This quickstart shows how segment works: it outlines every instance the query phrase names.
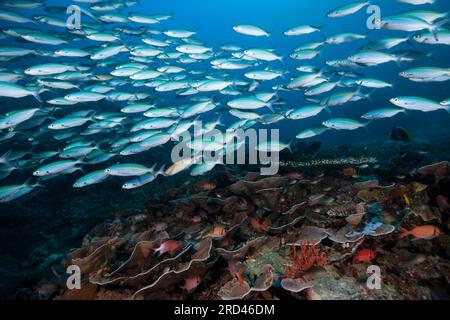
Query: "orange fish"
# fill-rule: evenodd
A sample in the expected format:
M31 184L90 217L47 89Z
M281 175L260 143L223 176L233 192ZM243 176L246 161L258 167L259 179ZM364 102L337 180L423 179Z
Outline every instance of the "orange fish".
M373 250L369 249L362 249L358 251L357 252L353 258L353 264L357 263L370 261L375 258L376 254Z
M192 191L210 191L216 189L216 184L206 181L201 181L193 185L189 185L189 189Z
M226 231L224 227L220 226L216 226L210 233L209 236L213 238L220 238L226 235Z
M250 221L253 228L260 232L266 231L270 224L270 221L267 219L263 220L265 221L261 223L259 219L255 218L250 219Z
M356 169L351 167L347 167L349 168L344 168L341 172L341 174L345 177L351 177L355 178L359 176L358 175Z
M184 285L180 286L180 288L189 292L193 291L200 283L201 282L201 278L198 276L194 276L183 280L185 281Z
M204 181L206 182L202 182L197 185L199 189L206 191L213 190L217 187L216 186L214 183L208 182Z
M399 237L402 238L411 235L415 238L418 239L424 239L428 240L437 237L442 233L440 229L437 227L433 225L424 225L422 226L418 226L409 231L405 229L401 228L400 229L402 232Z
M156 254L157 251L159 256L167 252L172 252L178 249L181 245L178 241L173 240L169 240L164 242L155 250L154 250Z

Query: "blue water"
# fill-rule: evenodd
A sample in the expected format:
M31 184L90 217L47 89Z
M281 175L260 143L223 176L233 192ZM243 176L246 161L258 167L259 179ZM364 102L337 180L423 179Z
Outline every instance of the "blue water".
M278 55L288 55L297 47L303 43L322 40L323 36L318 33L296 37L287 37L282 34L287 29L300 24L309 24L315 26L324 26L322 34L326 36L342 32L352 32L363 33L367 32L366 23L368 16L364 9L351 16L335 19L326 18L326 13L345 2L339 0L311 1L281 0L283 1L255 0L241 1L237 0L223 1L193 0L187 1L168 0L142 3L142 12L174 12L175 18L167 22L167 27L181 27L198 32L197 38L205 42L208 46L219 47L224 44L236 44L247 47L275 48ZM392 62L373 68L365 68L364 73L367 77L379 78L395 84L395 90L386 89L375 92L372 97L373 102L362 101L346 106L336 108L332 113L338 117L347 117L356 119L366 112L378 107L392 107L387 100L394 95L399 96L412 94L440 101L447 99L450 94L450 83L415 83L399 77L397 73L412 66L408 63L402 63L400 68ZM433 113L424 113L416 112L372 123L368 132L361 130L356 134L352 132L328 132L315 139L327 144L345 144L379 139L385 140L387 132L395 126L406 127L418 137L426 140L434 132L444 130L444 136L450 125L450 119L444 110ZM433 46L414 43L414 45L404 44L392 49L398 50L411 48L418 51L433 52L433 60L421 59L415 66L448 66L450 53L448 46ZM324 60L346 58L352 52L357 51L365 42L356 42L330 46L325 46L320 57L315 58L311 64L321 66ZM292 122L281 122L282 135L286 141L304 128L317 127L330 116L322 112L318 117ZM381 7L382 15L391 15L414 9L425 9L431 6L415 6L388 0L370 2ZM271 33L271 39L245 36L235 33L232 28L235 24L255 24ZM376 39L388 36L405 36L404 31L376 30L367 38ZM294 105L308 104L300 94L284 93L285 97ZM450 1L438 1L431 9L442 12L450 11ZM311 61L297 61L287 58L284 64L293 71L297 65L310 64ZM259 88L270 88L271 83Z
M181 27L198 32L198 38L205 42L208 46L219 47L224 44L237 44L246 47L276 48L277 54L287 56L302 43L322 40L323 36L317 33L298 37L286 37L282 33L289 28L301 24L309 24L315 26L324 26L322 35L326 36L342 32L353 32L362 33L367 32L366 25L367 14L364 9L354 15L337 19L328 19L325 14L332 8L342 5L343 1L336 0L318 1L268 1L246 0L216 1L198 0L182 2L168 0L142 4L144 12L174 12L176 18L167 22L167 27ZM347 117L355 119L376 107L392 107L387 100L394 95L417 95L440 101L447 98L450 93L450 83L415 83L399 77L398 72L412 66L408 63L402 63L400 68L392 62L373 68L366 68L363 73L368 77L378 78L395 84L395 90L386 89L375 92L372 97L373 102L364 101L354 103L349 106L337 107L332 113L338 117ZM425 140L435 132L444 128L443 136L450 126L450 119L444 110L434 113L412 113L381 121L376 121L370 125L368 132L361 130L356 134L352 132L328 132L315 139L325 144L335 145L362 142L369 140L386 139L386 133L395 126L406 127L417 137ZM415 66L448 66L450 50L447 46L433 46L414 43L401 45L392 50L398 50L410 48L418 51L433 52L433 60L423 59L417 62ZM295 134L305 128L320 127L321 122L329 118L329 114L323 113L317 117L293 122L282 122L274 127L283 127L281 134L285 141L290 141ZM321 66L325 60L345 58L352 52L357 51L363 42L357 42L325 47L321 55L312 61L313 65ZM235 33L232 28L235 24L255 24L271 33L271 39L245 36ZM386 0L370 2L381 7L382 15L391 15L414 9L411 5ZM404 31L376 30L367 38L376 39L388 36L405 36ZM283 95L294 107L307 103L300 94L287 93ZM439 1L431 9L443 12L450 10L450 1ZM297 61L287 58L284 64L293 71L297 65L310 64L311 61ZM273 83L259 87L269 89Z
M320 4L313 1L296 1L292 0L274 1L239 0L221 1L193 0L186 1L167 0L163 1L142 1L141 5L123 9L122 13L133 12L174 14L173 18L163 23L164 28L179 28L197 31L195 38L202 41L207 46L218 48L225 44L236 44L246 48L258 47L265 48L275 48L277 54L285 56L284 65L271 64L276 68L287 68L294 72L296 66L307 64L322 66L325 60L345 58L351 53L356 51L368 41L358 41L337 45L325 46L320 55L311 61L296 61L288 58L289 54L302 43L313 41L320 41L326 36L341 32L354 32L363 33L367 32L366 23L368 16L364 9L350 16L336 19L327 18L326 13L332 8L341 5L342 1L327 0ZM365 68L363 73L368 77L378 78L395 84L395 90L385 89L376 91L372 96L373 102L364 101L353 103L349 106L337 107L332 113L337 117L356 118L375 107L390 107L389 98L393 96L409 95L413 94L440 101L449 97L449 83L415 83L399 77L398 72L412 66L405 61L400 67L391 62L377 67ZM356 134L352 132L327 132L317 139L324 143L338 144L342 142L347 143L378 139L384 139L387 132L394 126L406 127L419 137L425 139L438 128L448 127L449 120L444 111L429 113L412 112L409 116L401 115L392 119L377 121L370 125L368 132L360 131ZM414 44L402 44L392 50L410 49L433 53L433 59L420 59L414 65L419 66L447 66L450 52L449 46L440 46L424 45L414 42ZM446 1L438 1L434 6L413 6L393 1L380 1L371 1L371 3L380 6L382 15L391 15L413 9L431 9L443 12L450 10L450 3ZM322 112L317 118L289 122L288 129L281 132L284 139L289 142L294 135L304 128L321 126L319 125L330 116ZM271 37L254 37L238 34L231 29L235 24L256 24L271 33ZM300 24L310 24L314 26L323 26L322 34L318 33L296 37L286 37L281 33L289 28ZM377 39L387 36L404 36L406 32L385 30L377 30L369 34L368 39ZM284 92L282 97L289 101L291 106L300 106L307 103L300 94ZM63 1L47 1L48 5L63 6ZM275 82L260 85L259 90L269 89ZM39 29L51 31L56 29L41 24ZM140 43L136 37L129 37L130 43ZM27 10L32 14L42 13L42 11ZM210 65L201 63L194 67L206 67ZM231 73L242 77L242 71ZM73 3L86 8L86 3ZM27 47L38 47L35 43ZM36 63L44 62L35 59ZM131 22L130 26L137 26Z

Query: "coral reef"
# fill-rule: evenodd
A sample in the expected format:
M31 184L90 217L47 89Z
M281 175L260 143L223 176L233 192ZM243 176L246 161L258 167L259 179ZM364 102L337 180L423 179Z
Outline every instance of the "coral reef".
M450 274L450 244L448 210L448 191L439 187L449 182L448 163L440 163L417 169L409 178L390 182L354 174L346 168L344 175L327 173L314 176L289 172L274 177L264 177L251 172L237 178L229 172L216 172L214 180L205 188L205 181L171 190L157 200L150 201L144 212L120 216L95 228L85 237L82 247L71 252L64 266L75 264L82 270L82 291L68 290L56 282L48 281L35 290L41 291L50 286L54 299L326 299L428 299L448 297ZM372 290L366 284L370 264L381 267L382 286L381 290Z

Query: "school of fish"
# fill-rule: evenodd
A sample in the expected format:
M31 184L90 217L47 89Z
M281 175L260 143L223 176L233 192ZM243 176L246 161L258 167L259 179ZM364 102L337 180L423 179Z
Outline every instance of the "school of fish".
M364 33L350 32L327 35L321 26L301 24L289 28L280 35L290 41L300 42L303 35L317 33L320 41L303 43L292 52L282 53L269 44L274 34L260 26L243 23L232 26L238 41L245 43L246 37L267 37L267 47L251 47L225 43L219 47L212 47L197 39L197 31L165 27L166 20L176 21L176 14L132 11L140 4L135 0L75 0L68 4L79 4L82 9L81 26L68 29L66 7L50 5L41 0L0 0L0 7L0 99L9 105L17 103L13 111L0 112L0 182L17 170L30 176L23 184L0 186L0 202L8 202L19 198L46 184L52 178L81 171L83 175L74 181L73 188L81 188L100 183L112 176L126 177L122 189L134 189L152 182L160 175L168 177L189 169L194 176L207 173L220 163L197 163L189 159L170 164L143 165L126 159L131 156L146 153L151 160L152 149L177 140L185 132L192 129L196 121L206 117L210 121L202 122L202 132L206 133L218 128L224 132L287 121L295 124L296 120L314 117L325 111L330 115L319 128L307 128L296 134L296 139L308 139L329 130L354 130L367 127L370 122L411 112L442 112L446 118L450 109L450 100L436 101L422 96L395 96L394 83L364 76L365 70L389 63L398 64L398 81L431 82L439 83L450 80L450 66L427 66L433 54L416 50L415 45L430 45L433 53L450 45L450 35L448 13L435 11L431 5L439 0L397 0L408 5L412 9L375 21L381 30L394 32L392 37L378 37L378 28ZM370 105L372 92L385 89L386 105L374 108L357 119L333 117L333 109L345 106L350 109L352 102L366 100ZM341 46L351 42L361 42L360 50L349 53L347 58L321 61L321 49L330 46ZM187 144L194 151L217 151L234 152L242 143L228 145L228 141L205 141L200 138ZM347 3L324 13L329 19L346 19L372 4L368 1ZM276 152L291 148L289 144L278 142L258 145L259 151ZM283 98L284 92L294 92L309 102L294 106ZM285 66L288 59L298 64L292 71ZM407 45L406 50L394 50L401 45ZM48 148L51 141L60 148ZM108 112L98 106L109 106ZM178 98L169 100L170 94Z

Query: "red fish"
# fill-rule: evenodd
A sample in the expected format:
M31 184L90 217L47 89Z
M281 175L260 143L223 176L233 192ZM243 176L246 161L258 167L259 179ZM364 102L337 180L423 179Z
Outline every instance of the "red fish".
M418 226L409 231L405 229L401 228L400 229L402 232L399 237L402 238L407 236L410 235L417 239L424 239L429 240L439 236L442 232L439 228L433 225L425 225L421 226Z
M358 251L357 252L353 258L353 264L357 263L370 261L375 258L376 254L373 250L369 249L362 249Z
M231 274L242 284L245 282L246 282L244 274L246 271L246 269L242 263L237 263L233 261L231 261L228 263L228 267Z
M178 241L173 240L169 240L164 242L155 250L154 250L156 254L157 251L159 256L167 252L172 252L178 249L181 245Z
M201 278L198 276L194 276L183 280L185 281L184 285L180 286L180 288L189 292L193 291L200 283L201 282Z
M316 293L313 289L312 286L311 288L307 288L306 290L307 294L307 299L310 300L322 300L321 296Z
M291 180L299 180L303 179L303 177L300 173L296 172L291 172L287 174L288 179Z
M262 222L258 219L257 218L253 218L249 220L253 228L260 232L266 231L270 225L270 221L267 219L266 219Z
M220 238L225 236L226 235L226 231L224 227L220 226L215 226L214 228L207 236L214 238Z

